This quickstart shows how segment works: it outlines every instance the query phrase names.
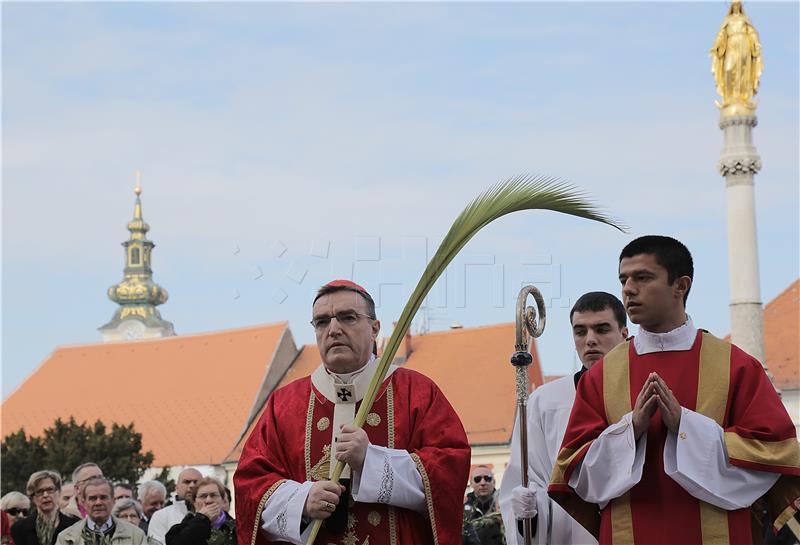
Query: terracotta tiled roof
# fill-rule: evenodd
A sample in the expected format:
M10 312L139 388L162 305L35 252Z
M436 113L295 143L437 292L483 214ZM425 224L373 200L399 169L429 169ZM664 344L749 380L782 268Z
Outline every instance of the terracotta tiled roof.
M502 444L510 442L515 416L515 372L509 360L514 351L515 333L515 324L509 323L482 327L456 329L412 337L412 353L405 366L417 370L430 378L439 386L462 420L472 446L486 444ZM540 386L543 382L539 359L534 342L531 349L535 359L529 370L532 385Z
M277 387L282 387L298 379L312 374L320 363L321 359L316 345L306 345L300 349L300 352L285 375ZM234 462L238 461L244 444L251 433L262 413L265 404L262 404L257 414L237 443L225 458L224 462Z
M419 371L435 381L460 416L472 445L493 444L502 444L510 442L515 416L515 372L509 361L514 348L515 324L501 324L483 327L457 329L414 336L411 341L412 351L403 366ZM281 383L281 387L296 379L311 374L321 361L316 345L306 345ZM529 369L531 384L538 386L543 382L539 359L534 342L532 349L535 361ZM252 426L225 460L231 462L238 460L244 442L252 430ZM405 355L405 342L399 351Z
M184 335L154 340L94 344L57 348L41 365L2 405L2 428L4 436L23 427L28 434L37 435L59 417L66 419L73 415L78 422L134 423L136 430L142 433L143 449L154 451L154 466L219 463L234 445L253 412L260 409L259 393L265 388L272 390L297 352L286 322L197 335ZM283 361L272 365L278 353Z
M781 389L800 389L800 279L798 279L779 295L765 306L764 311L765 358L768 369L774 375L776 386Z

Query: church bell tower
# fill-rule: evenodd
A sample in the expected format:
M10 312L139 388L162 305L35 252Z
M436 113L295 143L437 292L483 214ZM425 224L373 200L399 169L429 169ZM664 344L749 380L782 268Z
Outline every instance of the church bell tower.
M124 279L107 290L108 297L119 306L111 320L99 328L105 342L164 337L175 335L173 323L163 320L156 306L165 303L169 297L167 291L152 280L151 256L155 244L145 236L151 227L142 219L140 175L137 171L137 179L134 191L136 197L133 217L127 226L130 233L129 239L122 243L125 251Z

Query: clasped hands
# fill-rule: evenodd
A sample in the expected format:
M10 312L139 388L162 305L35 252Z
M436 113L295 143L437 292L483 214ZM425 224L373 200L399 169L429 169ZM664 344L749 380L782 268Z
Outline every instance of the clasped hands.
M367 448L370 443L366 433L362 428L347 424L340 427L340 433L336 442L336 459L349 465L352 470L360 472L363 468ZM304 516L314 519L328 519L335 510L346 487L328 480L316 481L309 491L303 511Z
M656 409L660 409L662 420L670 432L677 433L680 426L682 408L673 393L661 377L656 373L651 373L647 378L644 385L637 398L633 409L632 420L635 439L639 439L647 430L650 420Z

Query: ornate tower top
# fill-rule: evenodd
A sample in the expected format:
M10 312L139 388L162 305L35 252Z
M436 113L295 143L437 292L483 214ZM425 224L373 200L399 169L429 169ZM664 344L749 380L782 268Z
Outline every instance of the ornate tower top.
M162 319L160 313L155 307L166 302L168 298L168 292L152 280L151 255L155 244L145 236L151 227L142 219L140 172L136 172L137 179L134 191L136 196L133 217L127 225L130 235L128 240L122 243L126 258L123 280L108 289L108 297L120 305L110 322L99 328L106 341L112 341L143 338L150 338L174 335L174 329L171 323Z
M744 11L741 1L734 0L731 5L718 33L710 53L712 58L712 72L715 78L717 92L722 98L722 102L716 102L723 117L746 115L753 115L757 104L753 99L756 94L763 69L760 40L757 31Z

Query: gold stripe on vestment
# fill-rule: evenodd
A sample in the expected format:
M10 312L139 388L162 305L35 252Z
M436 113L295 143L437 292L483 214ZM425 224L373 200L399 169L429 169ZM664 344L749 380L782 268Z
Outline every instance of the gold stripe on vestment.
M729 458L770 466L800 468L800 452L797 439L793 437L780 441L768 442L745 438L733 432L725 432L724 436Z
M609 426L616 423L626 414L632 411L630 389L629 356L629 340L613 348L603 359L603 392L606 417Z
M695 411L714 420L720 426L724 426L730 380L730 363L731 345L704 331L701 335L701 343L699 359L698 382ZM728 512L711 504L698 499L702 540L703 544L728 544L729 540Z
M612 500L610 504L611 512L612 541L613 545L634 545L633 525L630 502L630 492L627 492L621 496Z
M629 359L630 341L626 341L610 351L603 359L603 393L607 424L612 425L620 421L624 415L632 412L630 386L630 363ZM614 545L634 545L633 524L630 502L630 491L611 501L611 519L612 541Z
M696 406L695 411L714 420L718 425L723 426L728 397L730 378L730 364L731 344L703 331L701 339Z

